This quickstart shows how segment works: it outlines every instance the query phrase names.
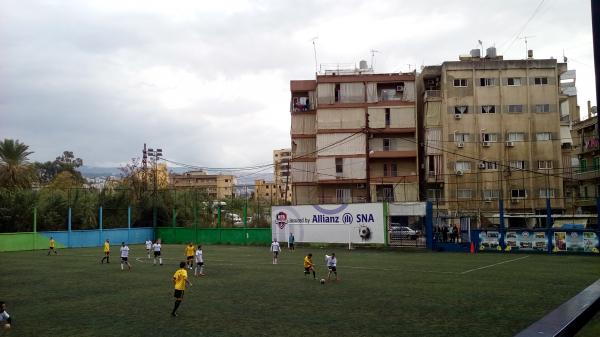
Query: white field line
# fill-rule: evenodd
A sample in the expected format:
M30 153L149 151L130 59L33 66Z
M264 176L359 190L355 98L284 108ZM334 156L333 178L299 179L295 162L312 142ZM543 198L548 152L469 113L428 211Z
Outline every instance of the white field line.
M461 272L460 274L466 274L471 272L480 270L493 267L499 265L503 264L520 260L530 257L527 255L525 256L513 259L500 262L489 265L484 266L476 268Z

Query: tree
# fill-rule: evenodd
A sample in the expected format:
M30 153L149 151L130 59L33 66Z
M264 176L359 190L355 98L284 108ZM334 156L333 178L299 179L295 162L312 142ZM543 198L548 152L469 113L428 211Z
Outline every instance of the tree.
M40 183L47 184L51 182L62 172L69 172L78 185L85 183L85 179L77 169L83 165L83 160L75 157L72 151L62 151L64 152L53 161L41 162L36 162L35 165Z
M16 140L10 139L4 139L0 144L0 186L10 188L30 188L34 179L34 173L31 165L27 157L34 152L29 150L29 146Z

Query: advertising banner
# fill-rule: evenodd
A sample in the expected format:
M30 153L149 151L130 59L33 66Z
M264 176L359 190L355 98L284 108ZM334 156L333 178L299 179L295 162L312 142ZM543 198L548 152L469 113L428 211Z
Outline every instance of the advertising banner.
M547 250L547 237L545 232L537 232L526 230L521 231L508 231L506 234L506 250L531 251L541 251L543 252Z
M592 232L554 232L553 242L554 246L553 252L583 252L598 253L599 242L596 233Z
M357 244L381 244L385 243L383 203L365 203L361 204L308 205L296 206L272 206L272 234L277 240L286 242L292 232L296 242L350 243Z
M501 248L499 244L499 239L500 233L497 231L481 231L479 234L479 249L482 250L501 250Z

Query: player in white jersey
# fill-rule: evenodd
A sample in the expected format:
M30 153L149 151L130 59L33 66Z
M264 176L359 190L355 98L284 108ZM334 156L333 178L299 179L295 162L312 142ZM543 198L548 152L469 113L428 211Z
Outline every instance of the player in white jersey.
M194 276L204 276L203 269L203 265L204 265L202 248L201 244L200 246L199 244L195 253L195 267Z
M148 239L148 240L145 241L145 247L147 252L147 256L149 260L151 256L152 246L152 241Z
M131 271L131 266L129 262L128 261L128 257L130 249L129 248L125 243L126 242L122 242L122 245L120 249L121 263L120 262L121 270L124 270L124 267L125 263L128 267L128 270Z
M6 311L6 305L5 303L0 301L0 327L1 327L5 329L9 329L11 326L12 321L11 320L10 316Z
M281 251L281 249L280 245L277 241L276 239L273 239L270 250L272 251L273 255L272 261L274 265L278 263L278 256Z
M152 245L152 249L154 253L154 256L153 265L156 265L157 259L158 259L160 265L162 266L163 264L161 254L161 240L159 239L155 241L156 242Z
M328 274L327 278L329 281L332 271L335 275L335 279L336 281L338 280L337 271L337 259L334 252L332 255L325 255L326 262L328 270Z

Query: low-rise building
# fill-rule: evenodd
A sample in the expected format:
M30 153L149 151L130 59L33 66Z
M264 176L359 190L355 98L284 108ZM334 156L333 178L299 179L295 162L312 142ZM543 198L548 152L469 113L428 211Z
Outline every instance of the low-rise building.
M232 198L234 191L234 186L236 182L236 178L232 175L208 174L204 171L189 171L182 174L170 174L170 185L175 188L180 189L196 189L207 194L211 199L221 199Z
M280 197L277 184L274 182L269 182L262 179L258 179L260 180L255 180L254 192L253 199L259 201L267 202L272 204L277 203L282 200Z

